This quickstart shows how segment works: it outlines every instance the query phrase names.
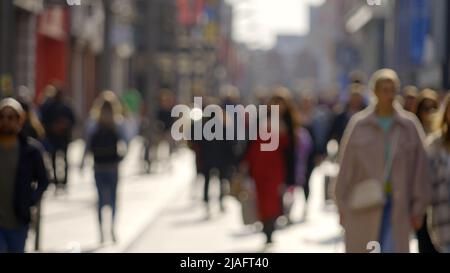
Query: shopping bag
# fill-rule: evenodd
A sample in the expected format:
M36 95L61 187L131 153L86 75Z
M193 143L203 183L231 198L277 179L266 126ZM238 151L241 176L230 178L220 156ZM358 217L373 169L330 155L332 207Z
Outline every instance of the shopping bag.
M242 217L244 225L250 225L255 224L258 220L258 211L257 206L256 193L254 184L253 180L248 177L241 181L241 190L239 194L238 199L241 205Z

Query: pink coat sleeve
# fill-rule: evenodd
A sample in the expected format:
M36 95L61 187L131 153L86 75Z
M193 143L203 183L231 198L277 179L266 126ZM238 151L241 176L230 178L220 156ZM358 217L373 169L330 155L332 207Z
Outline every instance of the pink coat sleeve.
M349 144L352 140L356 126L355 121L351 120L349 124L344 133L340 146L340 150L339 161L340 167L339 172L337 178L335 189L335 194L336 204L340 212L344 212L348 204L349 189L352 182L353 172L353 150Z

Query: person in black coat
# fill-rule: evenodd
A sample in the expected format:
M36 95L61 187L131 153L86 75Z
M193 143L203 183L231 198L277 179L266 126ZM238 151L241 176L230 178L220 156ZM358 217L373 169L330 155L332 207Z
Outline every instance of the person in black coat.
M23 253L31 220L31 208L37 204L41 198L49 183L47 170L44 161L42 153L43 149L37 141L30 138L26 138L20 134L25 118L25 113L20 103L13 99L10 98L0 101L0 152L2 156L0 159L0 173L2 174L0 178L0 253L10 252L11 253Z
M54 97L48 99L41 108L42 122L44 126L50 147L51 161L52 159L54 174L54 182L56 183L57 189L61 189L66 190L68 177L68 160L67 155L68 147L72 139L72 132L76 123L75 114L64 98L64 90L60 87L55 87L55 93ZM62 178L59 178L56 166L57 157L60 153L64 163L64 172Z
M350 86L349 91L349 99L347 104L343 110L339 111L335 116L332 123L331 129L329 134L328 141L335 139L339 143L340 143L343 135L348 123L353 115L358 112L362 111L366 106L363 95L364 85L355 83Z
M225 189L226 184L231 178L233 174L233 168L237 159L235 153L235 149L236 141L232 140L217 140L219 139L207 140L204 135L202 139L203 140L193 141L197 149L197 155L199 159L198 163L199 173L203 174L205 179L203 195L203 199L207 212L208 218L210 213L210 200L209 195L210 181L213 176L217 176L220 181L220 195L219 199L221 212L225 211L223 200L225 193ZM213 118L203 118L203 127L207 122ZM226 128L227 124L222 123L224 135L225 137Z

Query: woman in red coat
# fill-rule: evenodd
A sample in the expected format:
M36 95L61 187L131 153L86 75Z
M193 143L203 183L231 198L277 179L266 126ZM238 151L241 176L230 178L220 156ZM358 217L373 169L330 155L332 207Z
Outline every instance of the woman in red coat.
M263 230L267 239L267 244L272 243L272 236L277 218L283 214L282 199L283 190L291 175L290 160L290 151L294 152L294 138L290 133L294 123L285 120L293 120L292 112L284 96L277 94L271 98L269 105L275 105L279 106L280 114L280 119L277 121L279 126L275 126L271 128L271 124L267 121L268 131L274 130L278 127L279 146L273 151L262 151L261 144L268 143L272 140L263 141L260 137L256 140L250 143L246 154L244 158L244 162L248 168L249 173L255 183L257 199L258 217L264 226ZM270 114L267 120L270 120Z

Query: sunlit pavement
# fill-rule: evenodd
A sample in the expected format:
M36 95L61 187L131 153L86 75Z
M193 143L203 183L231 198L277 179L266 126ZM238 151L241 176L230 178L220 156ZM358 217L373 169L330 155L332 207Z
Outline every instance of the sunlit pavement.
M153 253L157 252L170 253L174 252L191 253L229 252L234 253L261 252L272 253L344 253L344 247L342 239L342 230L339 224L335 206L331 204L325 205L324 198L324 192L323 173L326 166L322 166L314 172L313 177L311 198L306 221L302 220L304 199L301 191L296 192L297 201L294 207L292 214L295 223L290 226L276 232L274 238L275 243L270 248L265 248L263 235L243 226L240 211L240 205L236 200L230 197L226 200L226 213L222 214L216 201L213 207L213 216L207 220L205 216L205 210L201 201L201 180L196 186L192 186L181 194L177 201L170 205L156 222L145 232L140 239L127 250L131 252L148 252ZM417 248L416 243L413 239L410 244L414 252ZM215 196L217 196L218 187L216 181Z
M303 193L299 190L296 194L297 200L291 215L295 223L290 226L276 232L274 238L275 243L268 248L264 247L264 236L260 233L252 231L250 227L243 227L240 211L240 205L236 200L230 197L226 200L226 213L222 214L216 201L212 206L212 217L207 219L201 199L202 181L182 192L176 202L169 206L153 225L149 227L142 237L129 248L129 252L171 253L175 252L190 253L207 253L211 252L228 253L264 252L269 253L341 253L345 252L342 232L334 204L325 205L324 198L324 191L323 174L327 166L316 169L313 175L312 190L307 219L303 221ZM417 245L413 239L411 243L412 250L416 253ZM218 187L216 182L214 193L217 198Z
M83 143L79 141L72 144L70 152L71 169L70 174L70 187L68 195L55 196L52 188L47 192L43 205L41 244L41 252L142 252L159 253L184 252L188 253L209 252L230 252L234 253L259 252L294 253L344 253L344 246L342 240L342 230L339 224L335 206L324 202L324 191L323 174L330 166L324 165L314 171L307 217L303 220L304 199L301 190L296 191L296 200L292 214L293 224L277 231L274 236L275 243L270 248L264 248L264 235L242 224L240 204L232 197L226 197L226 213L220 212L217 200L218 189L216 180L212 187L212 215L208 220L201 200L203 180L195 181L194 157L188 150L182 149L172 157L172 170L162 170L150 175L143 175L138 157L141 147L139 140L135 140L131 146L129 154L121 166L121 178L119 190L117 229L118 244L110 243L106 228L106 244L100 246L96 214L96 194L92 170L88 168L82 172L77 168L83 149ZM414 253L417 249L416 240L411 240L411 247ZM33 235L31 231L28 250L32 251Z
M129 153L121 166L121 175L119 187L117 225L118 244L112 244L108 232L109 228L105 228L106 244L99 245L99 235L96 210L96 192L92 169L87 167L82 173L78 168L83 150L83 142L79 141L75 142L71 145L69 154L71 167L69 179L69 193L56 196L52 187L47 191L43 202L41 233L41 247L40 252L123 252L158 216L161 211L177 197L189 179L194 176L193 155L187 150L180 150L172 159L172 171L157 169L155 173L150 175L143 175L138 157L142 148L138 139L131 144ZM27 249L32 253L34 240L34 233L30 232ZM109 211L105 211L107 216ZM106 220L106 225L110 224Z
M161 216L129 250L131 252L235 252L243 253L248 252L321 252L343 252L343 246L341 242L341 230L338 224L338 219L333 206L325 208L322 199L323 186L320 182L320 173L316 172L312 190L313 194L309 208L307 221L302 222L303 208L303 195L300 191L296 193L297 201L292 213L295 224L276 232L274 238L275 244L269 248L264 248L264 236L258 232L253 232L250 227L243 227L239 203L232 197L226 198L226 213L222 214L216 201L212 206L212 216L209 220L205 218L205 210L201 201L202 181L200 180L194 187L191 183L188 190L184 191L176 201ZM217 198L217 181L216 181L213 194Z

